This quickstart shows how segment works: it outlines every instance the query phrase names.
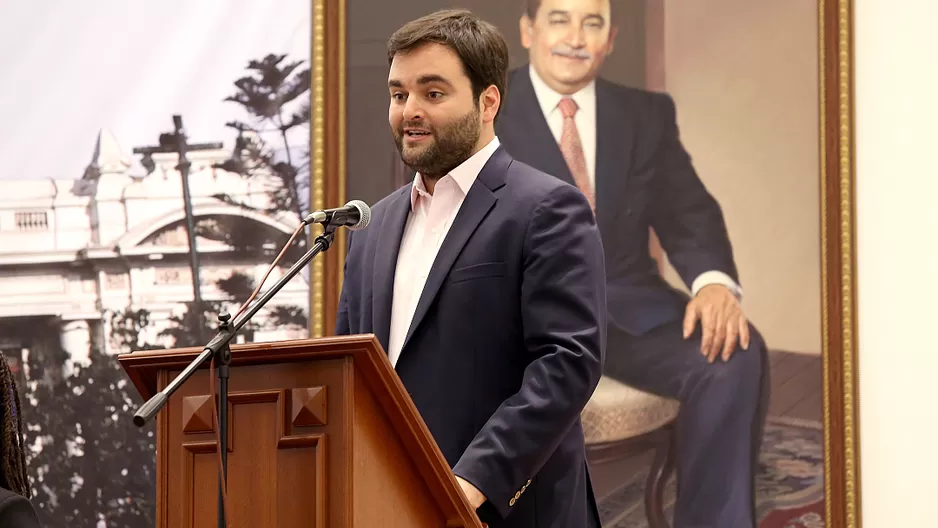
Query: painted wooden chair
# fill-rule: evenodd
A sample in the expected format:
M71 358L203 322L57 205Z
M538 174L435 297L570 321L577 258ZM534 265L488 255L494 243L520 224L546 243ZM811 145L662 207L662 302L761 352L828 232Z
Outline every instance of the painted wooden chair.
M610 378L603 376L593 395L581 414L587 446L587 455L591 465L630 457L652 449L655 453L646 481L644 501L646 514L650 528L669 528L664 512L663 495L665 486L674 469L676 453L673 438L673 426L678 410L678 402L641 391Z

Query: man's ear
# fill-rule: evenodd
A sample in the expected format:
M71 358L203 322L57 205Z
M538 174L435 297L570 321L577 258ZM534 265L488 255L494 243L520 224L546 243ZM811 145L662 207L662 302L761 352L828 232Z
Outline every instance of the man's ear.
M484 123L493 122L499 110L501 102L501 96L499 91L495 85L491 85L480 94L479 105L483 124Z
M533 44L533 21L529 18L527 14L523 14L519 21L519 30L522 46L526 49L530 49Z
M609 37L607 42L606 49L606 56L611 55L614 49L615 39L617 33L618 27L613 25L610 29Z

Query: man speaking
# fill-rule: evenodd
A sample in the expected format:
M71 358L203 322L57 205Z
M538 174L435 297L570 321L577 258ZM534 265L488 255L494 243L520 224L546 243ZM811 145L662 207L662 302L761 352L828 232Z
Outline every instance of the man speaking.
M373 205L371 225L350 235L336 334L375 333L479 517L492 528L576 528L600 526L585 459L584 437L579 417L601 376L606 320L604 255L597 226L588 200L576 187L510 158L494 134L494 124L505 90L508 62L507 44L495 28L464 11L441 11L406 24L389 39L389 125L403 162L417 173L412 182Z

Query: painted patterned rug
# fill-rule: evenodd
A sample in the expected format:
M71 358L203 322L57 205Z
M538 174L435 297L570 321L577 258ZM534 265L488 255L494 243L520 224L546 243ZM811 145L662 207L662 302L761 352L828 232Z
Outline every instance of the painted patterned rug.
M767 423L760 458L760 470L757 482L757 511L760 521L759 528L824 528L823 433L821 425L815 422L803 422L773 418ZM600 512L604 528L647 528L643 499L645 474L640 474L600 501ZM673 476L665 492L666 512L668 519L672 519L675 496L675 486Z

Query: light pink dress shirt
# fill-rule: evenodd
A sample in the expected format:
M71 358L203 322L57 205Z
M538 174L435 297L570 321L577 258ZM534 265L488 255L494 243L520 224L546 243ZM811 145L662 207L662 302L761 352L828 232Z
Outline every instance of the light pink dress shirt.
M396 366L428 275L438 252L466 196L482 168L501 143L495 137L490 143L436 182L432 196L427 192L420 174L415 175L411 193L411 211L406 222L399 252L394 280L388 354L392 366Z

